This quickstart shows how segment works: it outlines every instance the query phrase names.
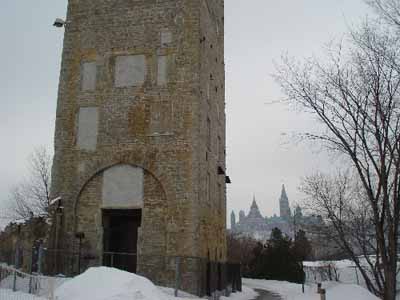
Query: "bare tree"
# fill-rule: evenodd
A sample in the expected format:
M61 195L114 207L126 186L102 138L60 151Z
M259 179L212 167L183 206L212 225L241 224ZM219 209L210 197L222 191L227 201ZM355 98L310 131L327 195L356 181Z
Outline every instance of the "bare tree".
M400 2L397 0L365 0L365 2L375 9L375 10L390 26L394 26L399 28L400 30Z
M376 294L380 295L384 285L384 274L381 264L380 255L377 247L375 229L373 225L373 210L366 202L367 197L357 177L359 176L346 172L331 175L319 173L306 177L302 183L301 189L307 196L305 202L312 211L321 215L326 222L318 225L311 229L316 234L323 238L325 242L329 241L339 247L347 256L351 258L363 276L368 289Z
M328 50L327 60L323 62L315 58L309 60L304 63L299 63L287 58L283 58L283 64L277 68L276 78L289 99L308 112L312 113L322 125L323 131L304 134L311 140L321 142L331 150L343 156L355 171L357 184L361 187L358 198L348 192L347 186L355 182L341 182L329 190L330 181L317 181L318 187L326 190L317 195L327 197L326 202L335 213L342 213L347 209L345 202L351 198L353 207L362 208L372 227L374 238L371 242L376 250L376 260L372 267L382 269L368 287L373 293L386 300L394 300L396 293L396 283L399 219L400 219L400 67L400 43L396 35L371 24L365 24L360 30L351 33L349 39ZM342 229L333 224L333 228L340 234ZM361 233L367 228L359 228ZM353 254L353 261L357 261ZM354 253L354 248L349 254Z
M33 216L42 215L47 215L50 203L50 188L51 172L52 158L44 147L41 147L34 150L34 152L29 156L28 165L28 176L14 186L11 190L5 217L12 219L27 219Z
M251 263L254 259L254 250L258 243L257 241L250 237L246 236L241 236L240 234L232 233L232 232L227 235L227 240L228 258L229 262L241 263L242 267L242 271L245 276L248 275L251 269Z

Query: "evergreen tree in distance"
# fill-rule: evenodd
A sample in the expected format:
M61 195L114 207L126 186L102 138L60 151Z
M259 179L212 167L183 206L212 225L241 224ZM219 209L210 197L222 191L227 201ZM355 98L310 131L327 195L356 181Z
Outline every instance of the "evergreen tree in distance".
M251 277L256 278L272 280L279 280L300 283L304 282L304 274L302 268L302 261L305 254L297 250L305 241L305 234L299 233L301 243L293 243L291 239L282 233L278 228L274 228L271 233L270 239L264 245L260 243L253 249L254 260L252 264L252 271Z

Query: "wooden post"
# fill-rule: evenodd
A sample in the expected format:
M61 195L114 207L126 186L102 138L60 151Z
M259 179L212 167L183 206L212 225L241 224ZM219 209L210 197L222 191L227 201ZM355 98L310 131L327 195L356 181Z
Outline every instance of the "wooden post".
M49 285L49 300L55 300L55 293L54 295L55 289L55 278L53 277L48 280L50 280Z
M180 257L176 257L176 265L175 282L175 287L174 296L177 297L178 297L178 292L180 288L180 282L181 278L180 269L181 259Z
M38 271L37 269L38 274L42 274L42 270L43 258L44 252L43 241L41 241L39 246L38 253Z
M321 289L320 292L320 300L326 300L326 290L325 289Z

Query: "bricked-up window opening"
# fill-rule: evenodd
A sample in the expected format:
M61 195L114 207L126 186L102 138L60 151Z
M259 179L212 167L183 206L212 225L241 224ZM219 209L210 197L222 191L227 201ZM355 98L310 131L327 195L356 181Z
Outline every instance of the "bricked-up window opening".
M81 66L81 87L82 91L93 91L96 89L97 75L97 63L95 62L83 62Z
M116 57L115 64L115 87L126 87L139 86L144 83L147 71L146 63L144 55L130 55L126 56L120 56Z
M144 187L144 172L142 168L135 167L128 165L121 164L110 168L104 171L102 189L102 207L112 209L138 209L143 207Z
M98 108L94 107L86 107L80 109L77 119L78 119L77 130L77 145L79 149L88 151L92 151L96 150L97 143L98 127L99 116L98 115Z
M170 45L172 42L173 41L172 32L167 30L162 30L160 34L161 44L162 47Z
M160 56L158 56L157 76L157 85L160 86L166 85L168 80L168 57L164 55Z
M160 102L155 102L151 103L151 119L150 124L151 132L154 134L171 133L172 115L172 106L170 102L162 101L158 101Z
M141 225L142 209L119 210L105 209L103 212L103 265L123 270L134 273L136 274L137 266L138 230Z

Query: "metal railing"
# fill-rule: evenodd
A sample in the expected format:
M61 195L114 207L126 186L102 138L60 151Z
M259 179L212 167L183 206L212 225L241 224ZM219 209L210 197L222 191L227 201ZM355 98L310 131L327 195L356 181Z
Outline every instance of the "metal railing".
M143 275L158 285L173 287L177 296L179 290L185 290L202 297L205 296L228 295L232 292L241 291L241 268L240 264L221 263L209 261L204 258L137 254L137 253L107 251L97 255L84 252L83 253L67 250L40 248L31 249L19 249L15 251L14 260L18 268L5 267L0 270L4 273L0 278L7 277L7 284L0 285L0 289L19 291L33 295L48 297L51 295L49 288L51 283L51 278L39 274L45 274L51 276L62 274L72 277L84 272L90 267L101 266L108 266ZM16 277L16 286L10 285L10 275L6 272L12 272L12 276Z
M0 300L13 299L13 300L24 299L36 299L40 297L45 299L54 300L54 295L55 289L68 279L60 277L50 277L37 274L27 274L17 269L12 266L8 266L4 264L0 264Z

